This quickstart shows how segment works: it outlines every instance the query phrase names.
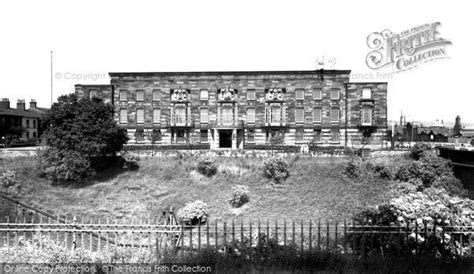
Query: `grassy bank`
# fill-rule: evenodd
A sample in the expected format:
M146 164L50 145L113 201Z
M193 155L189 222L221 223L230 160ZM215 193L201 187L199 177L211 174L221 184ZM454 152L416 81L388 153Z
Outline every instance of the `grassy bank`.
M262 176L262 166L264 159L254 158L217 158L219 169L218 174L210 178L205 177L196 172L197 158L148 158L140 161L140 168L136 171L106 171L95 181L86 185L73 184L63 185L52 185L50 181L37 177L34 170L35 158L17 158L0 161L0 172L11 169L17 170L17 177L21 187L15 196L21 200L61 214L69 213L87 218L107 217L112 218L158 218L164 208L171 206L179 208L189 201L202 200L210 206L210 220L235 218L290 219L339 219L350 216L364 208L378 204L387 198L386 194L391 182L377 177L370 173L364 173L361 177L354 179L348 178L341 172L350 158L298 158L286 159L289 163L290 176L283 185L274 185ZM228 202L231 187L236 184L242 184L250 186L250 202L238 209L233 209ZM407 161L403 157L398 156L390 160L400 162Z

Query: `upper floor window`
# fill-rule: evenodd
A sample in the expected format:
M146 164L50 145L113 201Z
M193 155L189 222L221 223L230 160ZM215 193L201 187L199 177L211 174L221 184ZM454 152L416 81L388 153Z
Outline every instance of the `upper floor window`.
M248 109L247 110L247 123L251 124L255 123L255 110L254 108L250 108Z
M338 123L339 121L339 109L331 109L330 114L330 121L333 123Z
M27 119L26 122L26 128L29 128L30 126L30 120Z
M126 101L128 100L127 96L128 92L125 90L121 90L119 94L119 100L122 101Z
M320 89L314 89L313 92L313 99L316 100L321 100L322 98L322 90Z
M153 90L153 101L157 101L160 100L160 90Z
M330 95L333 100L339 99L339 89L331 89Z
M296 89L295 92L295 96L296 100L304 100L304 89Z
M224 124L233 124L234 120L234 109L233 104L222 104L222 107L220 108L221 112L221 123Z
M363 88L362 91L362 99L370 99L372 98L372 94L370 93L372 93L370 88Z
M144 109L137 109L136 114L136 120L137 124L144 124L145 117L144 116Z
M208 100L209 96L208 91L207 89L202 89L200 92L200 100Z
M200 113L200 122L203 123L208 123L209 118L208 117L208 109L206 108L201 108Z
M121 109L120 112L119 116L120 116L119 118L120 124L126 124L128 120L128 113L127 109Z
M322 109L320 108L315 108L314 111L314 116L313 118L315 123L321 123L322 121Z
M142 90L138 91L137 92L137 99L135 100L139 101L143 101L144 99L144 91L140 91Z
M295 111L295 122L298 123L304 123L304 109L302 108L296 108Z
M36 120L33 120L33 128L36 128Z
M256 96L255 90L254 89L250 89L248 90L247 91L247 100L255 100Z
M161 113L160 109L153 109L153 123L155 124L159 124L160 122L161 117Z
M361 124L364 125L372 125L372 108L370 107L363 107L362 110Z
M186 106L183 104L178 104L180 105L175 105L175 107L173 109L173 119L174 125L185 125L187 120L186 110L187 110Z
M279 125L282 123L284 115L282 105L279 103L272 103L268 105L266 109L266 123L269 123L275 125Z
M90 93L90 99L95 98L93 97L97 97L97 93L98 94L96 90L91 90Z

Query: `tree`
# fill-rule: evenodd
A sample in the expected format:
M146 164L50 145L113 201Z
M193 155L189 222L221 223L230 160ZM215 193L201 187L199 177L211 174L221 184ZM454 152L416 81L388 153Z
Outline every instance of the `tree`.
M45 114L45 122L49 127L45 135L50 151L43 153L40 166L43 172L50 173L45 175L51 179L68 180L74 180L89 177L92 173L89 168L94 168L91 164L92 157L101 157L113 155L120 151L128 139L125 129L118 126L113 117L113 107L109 104L104 104L103 100L95 97L91 100L87 98L78 99L77 95L71 94L62 96L58 98L58 103L53 104L52 108ZM75 168L79 161L81 164L81 168ZM71 154L75 160L71 161ZM67 164L72 162L76 164ZM71 169L65 169L65 166ZM64 176L65 172L69 173ZM58 165L62 165L60 169Z

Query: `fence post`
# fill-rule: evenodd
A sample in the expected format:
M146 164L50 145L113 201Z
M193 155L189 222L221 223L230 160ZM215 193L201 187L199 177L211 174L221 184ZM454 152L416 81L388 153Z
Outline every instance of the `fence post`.
M330 231L329 220L326 220L326 250L329 251L330 245Z
M344 245L343 247L344 253L347 253L347 241L346 243L347 239L347 221L345 217L344 219L344 239L343 243Z
M65 247L67 250L68 246L68 220L67 215L65 218L64 232L64 241Z
M250 248L252 248L253 236L252 225L252 221L253 220L249 219L249 236L250 234L249 240L250 244Z
M232 244L236 243L235 242L235 223L233 218L232 220Z
M98 238L97 236L98 242L98 250L100 253L101 249L101 237L100 239L101 235L101 220L99 216L98 221L98 228L97 232ZM132 235L132 240L133 238L133 233ZM132 241L132 245L133 247L133 243ZM133 219L132 222L133 224Z
M77 218L74 214L73 219L73 233L72 237L73 235L72 244L72 249L76 249L76 230Z
M202 226L201 221L200 219L198 222L198 250L202 249L201 248L201 224Z
M81 230L80 234L81 236L81 249L84 249L84 221L82 216L81 215L81 220L80 224Z
M10 230L9 232L10 226L10 216L7 216L7 231L6 235L7 239L7 251L11 250L10 249Z
M284 228L283 226L284 230L284 245L286 248L287 242L287 226L286 219L284 219Z
M296 246L296 230L295 221L293 218L292 225L292 237L293 245Z
M335 247L337 253L338 243L338 223L339 222L335 221Z
M416 219L415 222L415 254L418 254L418 223Z
M190 239L189 242L189 247L192 255L193 244L192 237L193 237L192 233L193 227L192 223L189 227L190 227L189 234Z
M301 236L300 242L301 248L300 246L301 250L301 254L303 254L304 248L304 223L302 219L301 220L301 225L300 223L301 227L301 233L300 237Z
M310 218L309 223L309 251L311 254L312 250L312 221Z
M208 248L210 244L209 229L210 229L209 226L209 222L210 221L206 220L206 243Z
M243 250L245 246L244 245L244 228L243 217L241 220L241 232L240 239L241 243L241 247Z
M224 221L223 228L223 243L224 249L227 242L226 227L226 221Z
M215 248L218 249L218 221L216 218L215 223Z
M278 245L278 219L275 219L275 240L277 247Z

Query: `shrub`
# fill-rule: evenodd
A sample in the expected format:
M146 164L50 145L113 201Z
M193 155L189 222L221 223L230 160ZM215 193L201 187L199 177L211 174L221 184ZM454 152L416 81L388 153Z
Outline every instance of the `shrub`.
M276 183L281 183L286 180L289 176L288 165L285 160L281 157L277 156L278 157L273 157L266 160L265 159L264 166L264 176L268 179L272 180Z
M343 172L344 174L350 178L358 178L361 174L361 170L360 165L356 160L352 159L345 165Z
M13 170L7 170L0 176L0 180L2 183L3 187L5 187L7 188L16 184L17 183L16 176L16 172Z
M122 156L123 162L122 168L124 169L131 170L135 170L139 168L139 163L138 165L139 160L140 160L138 156L130 155L131 154L126 154Z
M432 184L432 187L437 188L445 189L449 194L457 196L464 196L468 195L468 191L464 188L462 182L457 178L453 176L448 176L444 175L446 176L441 176L436 179Z
M184 207L180 208L177 212L177 216L180 221L188 225L193 225L206 222L208 215L208 205L200 200L195 200L197 201L187 203Z
M415 160L418 160L420 157L421 153L422 153L425 151L431 150L431 146L429 144L425 143L416 143L412 148L410 153L410 157Z
M78 152L70 150L60 151L55 148L51 147L41 152L38 162L37 167L41 176L56 182L61 181L76 181L92 176L96 173L91 166L91 163L89 159Z
M203 175L210 177L216 174L218 170L218 169L214 161L210 158L205 158L201 160L200 160L197 167L198 172L202 174Z
M234 207L239 207L248 202L249 200L249 187L244 185L236 185L232 187L232 191L230 201L229 199L230 204Z
M376 163L373 168L374 172L379 176L382 178L389 179L390 179L393 177L392 170L388 163L383 162L381 163Z

